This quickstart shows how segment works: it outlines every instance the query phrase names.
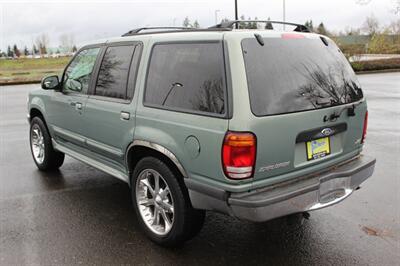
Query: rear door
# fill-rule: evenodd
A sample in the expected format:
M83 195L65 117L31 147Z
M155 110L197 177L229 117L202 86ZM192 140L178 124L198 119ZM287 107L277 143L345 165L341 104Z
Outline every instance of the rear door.
M363 125L366 112L366 106L363 102L363 94L353 71L344 56L331 40L311 34L284 33L274 38L264 38L264 45L260 44L255 38L244 38L241 43L246 72L251 108L254 117L251 122L251 131L257 135L257 159L255 171L255 180L267 179L279 175L281 179L289 178L321 169L352 157L360 152Z
M134 93L136 77L141 48L141 45L137 42L126 42L111 44L106 47L102 57L99 69L96 75L96 82L92 92L87 101L85 111L85 135L87 139L87 146L99 159L103 159L112 166L124 171L124 153L127 145L132 141L135 124L135 103L132 101Z

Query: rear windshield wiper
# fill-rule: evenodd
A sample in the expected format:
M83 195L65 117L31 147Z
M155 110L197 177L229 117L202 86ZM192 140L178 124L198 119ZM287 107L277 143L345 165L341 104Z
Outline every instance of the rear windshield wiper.
M332 103L332 101L331 100L327 101L320 101L316 100L315 104L321 106L325 106L333 104Z
M355 108L359 105L363 103L363 101L359 101L348 105L346 105L343 107L337 112L332 113L330 116L325 115L323 119L324 122L330 121L334 121L338 119L345 110L347 110L347 114L350 118L350 116L355 116Z

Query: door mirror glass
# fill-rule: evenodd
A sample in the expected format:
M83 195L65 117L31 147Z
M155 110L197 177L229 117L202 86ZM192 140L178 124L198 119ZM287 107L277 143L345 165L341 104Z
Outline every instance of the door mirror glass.
M57 89L58 88L60 83L59 82L58 76L54 75L55 76L49 76L42 79L41 84L42 89L47 90Z
M65 83L65 86L67 86L69 90L76 92L81 92L82 90L82 84L79 80L67 79Z

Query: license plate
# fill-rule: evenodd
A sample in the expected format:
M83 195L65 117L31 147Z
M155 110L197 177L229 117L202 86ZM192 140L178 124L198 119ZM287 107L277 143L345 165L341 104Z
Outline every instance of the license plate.
M323 138L322 138L306 142L307 158L307 160L311 160L321 158L326 156L330 154L330 141L329 137L325 137Z

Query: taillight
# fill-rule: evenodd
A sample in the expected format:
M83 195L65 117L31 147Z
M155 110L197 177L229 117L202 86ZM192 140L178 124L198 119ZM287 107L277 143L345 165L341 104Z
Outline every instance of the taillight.
M367 132L368 118L368 110L365 115L363 128L363 132L362 136L361 143L364 143L366 136Z
M222 160L224 172L227 177L233 179L242 179L249 178L253 176L255 163L256 159L256 137L253 133L243 132L228 132L226 133L222 149Z

